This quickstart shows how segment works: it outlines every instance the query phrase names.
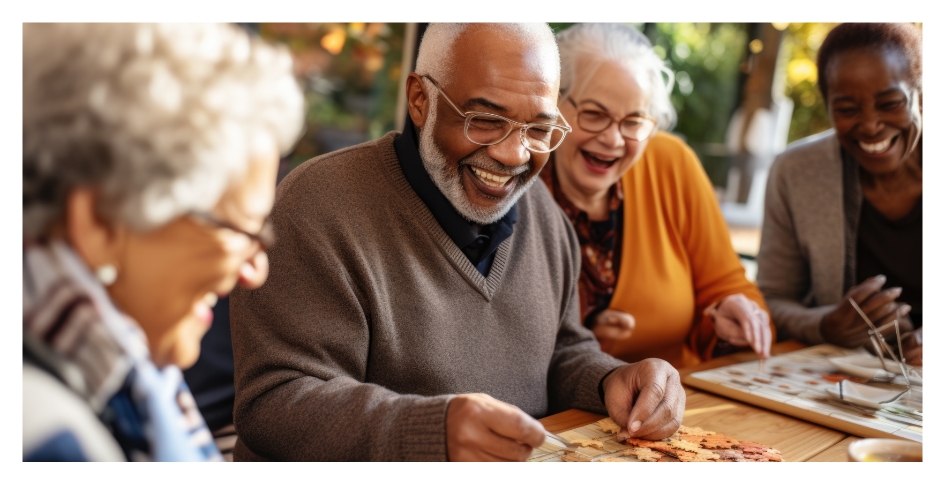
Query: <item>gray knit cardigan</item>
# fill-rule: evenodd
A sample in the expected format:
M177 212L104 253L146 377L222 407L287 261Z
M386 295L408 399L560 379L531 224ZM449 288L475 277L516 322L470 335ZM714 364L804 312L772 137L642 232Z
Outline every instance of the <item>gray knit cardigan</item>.
M835 309L844 294L855 282L855 239L862 196L855 161L843 158L833 129L792 143L774 162L767 183L764 220L758 262L757 284L764 294L778 331L779 339L796 339L809 344L824 343L819 326L825 315Z

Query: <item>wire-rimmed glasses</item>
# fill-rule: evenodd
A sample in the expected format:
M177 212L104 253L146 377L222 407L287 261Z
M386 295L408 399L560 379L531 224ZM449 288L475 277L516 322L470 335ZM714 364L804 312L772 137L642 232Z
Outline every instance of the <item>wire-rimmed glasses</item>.
M618 129L622 137L637 141L641 141L650 137L656 130L656 121L648 117L636 115L627 116L619 121L606 112L592 109L580 109L571 97L567 96L567 100L577 109L577 125L583 130L590 133L599 133L609 128L614 121L618 122Z
M494 145L503 141L518 127L521 142L529 151L537 153L549 153L556 149L562 142L566 135L573 130L558 112L558 117L563 121L564 125L553 123L522 123L491 113L470 111L466 112L459 109L433 78L428 75L423 75L439 92L454 111L465 119L464 134L469 141L477 145L486 146Z
M275 243L275 235L270 220L267 218L264 222L262 227L258 233L251 233L240 228L230 223L221 220L208 213L202 212L189 212L189 216L207 225L219 228L230 230L246 236L253 242L257 243L261 246L261 250L265 251L272 247Z
M877 328L855 301L851 297L848 300L854 308L865 321L869 328L868 332L873 345L884 371L889 372L885 365L883 353L888 354L892 360L898 364L906 383L906 387L911 389L910 377L915 375L914 369L906 363L902 345L902 339L898 319ZM883 337L882 332L891 326L894 326L899 352L898 357L893 349L888 345Z

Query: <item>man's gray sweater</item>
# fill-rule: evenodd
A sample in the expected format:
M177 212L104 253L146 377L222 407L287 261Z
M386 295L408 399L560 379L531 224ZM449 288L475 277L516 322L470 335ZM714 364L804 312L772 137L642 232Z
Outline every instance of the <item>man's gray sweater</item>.
M538 417L573 407L606 414L597 388L604 375L624 363L601 352L592 334L580 325L576 285L580 269L579 244L569 222L541 182L533 185L518 202L519 218L512 235L500 244L488 277L484 277L450 239L404 177L393 146L394 132L379 139L312 159L291 172L280 185L272 215L278 242L269 252L271 271L266 284L254 291L236 290L231 299L236 394L235 421L239 439L235 459L322 460L446 460L445 416L451 396L463 393L485 393Z

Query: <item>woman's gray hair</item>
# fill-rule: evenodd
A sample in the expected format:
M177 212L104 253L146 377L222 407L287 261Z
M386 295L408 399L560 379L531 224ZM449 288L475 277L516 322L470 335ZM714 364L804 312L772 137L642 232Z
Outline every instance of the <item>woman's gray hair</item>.
M657 120L657 126L662 130L670 130L676 124L676 113L670 99L670 95L674 81L674 74L654 51L651 43L640 31L626 24L608 23L592 23L588 24L576 24L558 33L557 39L561 60L562 78L561 83L562 93L566 95L583 88L585 83L592 77L603 62L610 61L618 63L628 69L640 83L642 88L649 94L649 107L650 115Z
M291 148L303 130L304 99L292 72L292 60L287 50L251 37L237 26L222 24L23 24L24 238L43 237L62 217L67 193L78 186L92 187L100 193L99 215L141 231L153 229L191 211L208 211L216 204L229 184L246 171L251 159L277 147L283 154Z

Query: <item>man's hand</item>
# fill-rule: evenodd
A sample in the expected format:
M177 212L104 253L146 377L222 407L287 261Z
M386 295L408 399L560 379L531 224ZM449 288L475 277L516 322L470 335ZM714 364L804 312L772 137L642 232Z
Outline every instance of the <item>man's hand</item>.
M709 311L713 316L717 336L735 346L749 346L762 358L769 358L772 338L768 314L757 304L740 293L725 297L714 311Z
M880 290L886 281L886 276L878 275L852 288L845 294L835 310L824 317L820 325L821 334L827 342L850 348L861 346L869 342L868 327L866 323L849 302L851 297L877 328L898 318L901 332L911 331L913 328L910 320L904 318L911 310L911 305L896 302L902 291L899 287ZM888 329L884 335L889 335L895 329Z
M635 327L635 320L633 316L628 313L619 310L611 309L607 309L602 311L596 316L592 330L601 347L602 351L609 352L615 341L626 339L630 337Z
M515 406L502 402L484 394L464 394L453 397L448 406L446 420L447 452L450 461L524 461L529 457L533 449L541 446L545 439L543 426L536 420Z
M677 370L664 360L649 358L636 363L623 366L610 373L603 381L605 405L611 418L618 424L628 430L631 436L652 440L659 440L670 436L677 431L682 421L686 397Z

